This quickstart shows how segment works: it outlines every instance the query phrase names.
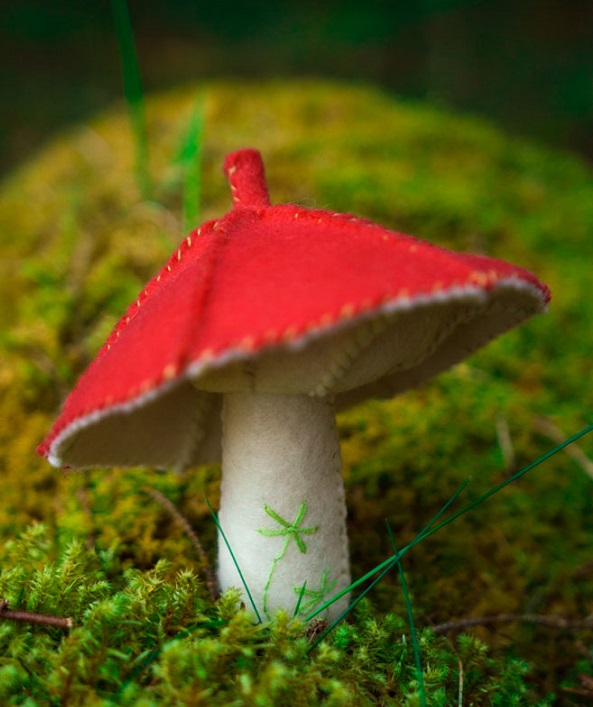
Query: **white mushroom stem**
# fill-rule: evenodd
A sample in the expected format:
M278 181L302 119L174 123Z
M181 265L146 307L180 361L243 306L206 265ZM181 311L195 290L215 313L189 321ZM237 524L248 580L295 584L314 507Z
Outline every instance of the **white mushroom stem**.
M300 599L299 616L304 617L350 584L345 498L341 472L341 460L333 406L327 399L298 395L242 393L225 394L223 409L223 437L221 502L219 516L220 525L236 560L235 564L222 537L219 541L218 579L222 590L232 587L244 588L236 564L241 571L262 619L270 618L278 608L293 615ZM348 595L333 604L320 618L333 619L348 605ZM249 603L245 590L242 597L248 607Z

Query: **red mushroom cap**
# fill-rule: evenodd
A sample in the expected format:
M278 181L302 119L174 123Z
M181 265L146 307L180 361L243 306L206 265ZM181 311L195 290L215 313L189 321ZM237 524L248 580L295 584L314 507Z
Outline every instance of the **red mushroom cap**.
M241 150L228 156L225 163L235 206L228 214L191 232L158 275L150 281L128 310L66 400L61 414L38 451L57 466L134 465L189 465L217 459L220 449L219 394L237 389L334 395L339 408L371 395L387 396L416 385L459 361L491 339L545 309L550 297L548 288L528 271L497 259L452 252L354 216L288 205L270 206L261 157L256 150Z

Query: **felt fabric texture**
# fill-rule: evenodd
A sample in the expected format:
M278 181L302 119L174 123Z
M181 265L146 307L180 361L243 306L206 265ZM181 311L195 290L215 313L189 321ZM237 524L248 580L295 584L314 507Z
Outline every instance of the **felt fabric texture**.
M228 180L235 208L251 208L264 207L270 204L267 184L265 180L265 175L263 161L259 152L252 149L245 149L228 155L225 160L223 168Z
M219 220L208 222L190 234L130 307L66 401L61 414L38 451L58 466L79 466L147 464L185 466L218 456L220 427L200 412L213 403L202 398L238 390L335 396L338 408L370 395L395 394L451 366L494 337L546 308L550 291L526 270L493 258L455 253L350 215L286 205L269 206L261 158L255 150L243 150L228 156L224 168L231 182L235 208Z
M344 493L334 410L367 396L392 394L413 386L455 363L489 340L546 307L550 291L531 273L505 262L485 257L454 253L350 215L286 205L270 206L261 157L255 150L242 150L227 157L224 168L230 183L235 209L193 231L130 307L65 402L62 413L38 451L57 466L150 465L182 467L223 458L220 523L263 619L279 608L292 612L304 615L348 585L350 581ZM225 542L220 538L218 577L222 589L243 584ZM329 621L338 616L349 602L345 595L325 613Z
M232 393L224 396L223 417L223 469L219 521L262 618L271 618L275 610L282 609L293 615L299 601L299 590L307 583L300 603L301 615L305 616L323 602L350 584L345 497L341 473L341 460L333 406L328 400L302 395L293 396L246 393ZM218 577L221 591L233 586L243 589L242 581L225 543L219 538ZM346 594L319 617L333 620L347 607L349 598ZM244 593L243 600L249 609L249 601Z

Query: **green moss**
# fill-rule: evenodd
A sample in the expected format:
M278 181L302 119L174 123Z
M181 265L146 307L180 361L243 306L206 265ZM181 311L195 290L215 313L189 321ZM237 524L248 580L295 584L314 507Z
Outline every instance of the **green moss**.
M179 477L152 469L59 474L34 454L62 400L128 303L182 239L183 165L178 158L199 98L206 106L201 190L202 220L224 214L231 205L221 166L225 152L244 146L258 146L264 153L273 202L291 201L355 213L451 247L481 251L528 266L553 287L551 313L506 336L433 383L391 401L364 405L340 417L355 577L392 554L384 520L388 517L400 547L411 540L468 475L473 477L463 500L474 498L552 446L536 422L545 416L568 435L586 422L593 404L590 372L593 320L587 297L593 253L593 181L590 171L575 159L521 143L474 119L449 115L426 106L405 104L370 89L315 82L286 84L213 83L178 90L147 101L153 198L143 202L136 184L129 124L123 110L103 116L58 138L4 182L0 190L0 467L4 482L0 510L0 537L3 541L0 592L16 606L74 616L78 627L65 639L55 630L0 623L2 699L8 704L152 703L265 704L420 704L407 628L392 614L406 615L397 577L386 577L350 624L343 624L311 654L300 627L283 620L257 628L227 600L213 607L200 580L187 578L203 569L188 538L144 489L151 485L169 497L191 522L213 557L215 532L205 501L218 502L218 470L208 467ZM416 548L404 560L417 626L473 615L531 612L586 617L593 595L590 566L591 480L567 455L559 456ZM463 637L452 647L423 630L420 638L429 705L456 703L459 665L464 666L464 704L532 704L589 672L574 636L516 624L499 631L475 630L476 639ZM508 430L512 448L501 444L501 431ZM155 648L153 659L136 674Z
M342 624L331 637L312 650L310 636L303 625L280 614L268 625L255 625L249 615L237 608L237 595L231 590L213 607L199 578L189 570L175 571L162 559L149 571L130 569L113 577L113 554L86 549L80 541L60 544L45 526L34 525L19 539L6 543L1 555L4 570L0 576L0 593L34 611L71 616L75 626L65 635L60 629L32 628L7 621L0 626L0 697L4 705L111 705L115 704L166 705L190 704L270 706L286 703L297 707L321 704L339 706L420 704L405 623L391 615L379 620L370 604L360 604L354 624ZM473 705L526 705L524 678L526 667L521 661L511 661L503 665L489 657L487 648L476 639L461 637L455 646L435 637L429 629L420 635L420 648L425 662L424 675L431 706L452 704L459 692L459 665L464 667L463 698Z

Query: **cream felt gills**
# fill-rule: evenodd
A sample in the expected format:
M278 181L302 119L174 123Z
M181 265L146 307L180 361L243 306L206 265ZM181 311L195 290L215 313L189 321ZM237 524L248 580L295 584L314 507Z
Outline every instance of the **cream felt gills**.
M531 273L510 263L484 256L455 253L351 215L270 203L260 154L250 149L231 153L224 164L235 206L227 215L193 230L132 304L66 400L61 413L38 451L54 465L71 467L148 465L181 469L216 460L222 460L218 578L221 591L232 586L250 590L255 613L269 619L278 609L310 619L317 611L331 621L347 607L350 577L345 503L335 411L371 396L384 397L406 390L450 367L499 335L546 309L550 291Z
M361 315L358 321L349 321L297 337L288 345L264 348L254 356L242 351L219 367L212 367L194 378L194 385L201 390L219 393L238 391L252 391L283 394L336 395L338 408L342 408L342 394L384 381L386 390L402 390L410 386L406 380L418 380L417 371L431 369L434 373L447 368L498 334L516 325L533 307L534 292L532 284L511 279L499 282L487 298L475 285L416 299L413 303L407 299L386 304L370 315ZM505 305L510 296L516 307L510 308ZM526 312L521 312L519 305L523 298ZM424 374L422 380L431 376Z

